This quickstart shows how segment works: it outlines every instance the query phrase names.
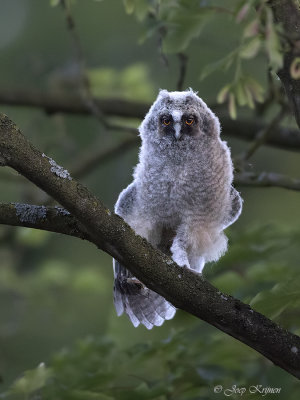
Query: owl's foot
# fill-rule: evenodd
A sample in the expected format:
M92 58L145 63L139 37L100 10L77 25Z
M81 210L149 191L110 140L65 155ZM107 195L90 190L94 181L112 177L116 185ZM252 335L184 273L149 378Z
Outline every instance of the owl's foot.
M184 237L184 231L180 232L178 232L173 241L173 243L170 249L172 254L172 258L180 267L186 266L187 268L191 268L190 265L188 258L187 250L187 243L185 238Z
M141 288L144 286L142 282L141 282L136 278L126 278L126 283L130 285L134 285Z
M128 292L129 291L132 293L140 294L148 291L148 288L141 282L136 278L134 277L132 278L124 278L121 283L122 288L124 292Z
M197 256L199 257L192 257L191 259L190 266L191 264L191 269L201 274L203 269L205 265L205 260L204 258L200 256L201 257Z
M173 261L177 263L179 266L184 267L190 268L190 266L186 252L183 250L182 249L174 248L175 247L174 244L171 248L172 253L172 257Z

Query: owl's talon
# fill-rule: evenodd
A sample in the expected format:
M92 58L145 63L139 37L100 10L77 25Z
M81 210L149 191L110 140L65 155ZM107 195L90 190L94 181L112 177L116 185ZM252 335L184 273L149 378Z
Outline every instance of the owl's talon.
M136 278L126 278L125 280L127 284L131 285L135 285L138 288L142 289L142 288L146 286L140 281Z

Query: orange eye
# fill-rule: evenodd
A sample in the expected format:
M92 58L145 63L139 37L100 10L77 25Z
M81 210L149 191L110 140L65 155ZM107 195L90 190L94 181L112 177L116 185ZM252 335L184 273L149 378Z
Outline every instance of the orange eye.
M165 126L171 125L170 124L171 120L168 118L163 118L163 120L162 121Z
M186 124L190 126L191 125L194 123L194 118L190 117L191 118L187 118L185 122L186 122Z

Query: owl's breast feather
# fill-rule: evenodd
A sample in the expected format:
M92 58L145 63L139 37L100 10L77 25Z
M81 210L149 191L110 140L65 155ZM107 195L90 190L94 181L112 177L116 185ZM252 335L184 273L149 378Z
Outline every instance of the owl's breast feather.
M217 159L207 154L206 158L199 157L199 152L194 158L193 154L186 158L180 163L175 163L170 159L162 157L149 159L147 165L142 165L139 171L139 185L141 201L143 205L144 212L165 220L173 220L178 218L178 215L191 214L213 219L218 219L228 201L231 186L232 174L232 168L228 151L222 151Z

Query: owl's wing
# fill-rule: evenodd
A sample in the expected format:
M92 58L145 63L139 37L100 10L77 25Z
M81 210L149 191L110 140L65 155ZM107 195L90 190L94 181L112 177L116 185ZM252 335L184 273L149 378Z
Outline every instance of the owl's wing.
M238 191L233 187L231 187L230 197L231 203L231 207L229 212L226 216L223 222L223 230L234 223L239 217L241 213L243 201Z
M115 213L121 216L126 222L130 223L129 221L130 217L133 213L136 203L137 192L135 183L133 182L128 186L121 192L115 205Z
M113 259L114 275L114 303L118 317L125 312L128 316L136 328L141 322L148 330L155 326L160 326L166 320L172 319L176 311L175 307L168 302L161 296L146 287L138 280L124 267L120 264L117 260ZM115 209L116 213L124 218L129 224L136 204L136 188L134 182L122 191L116 204Z

